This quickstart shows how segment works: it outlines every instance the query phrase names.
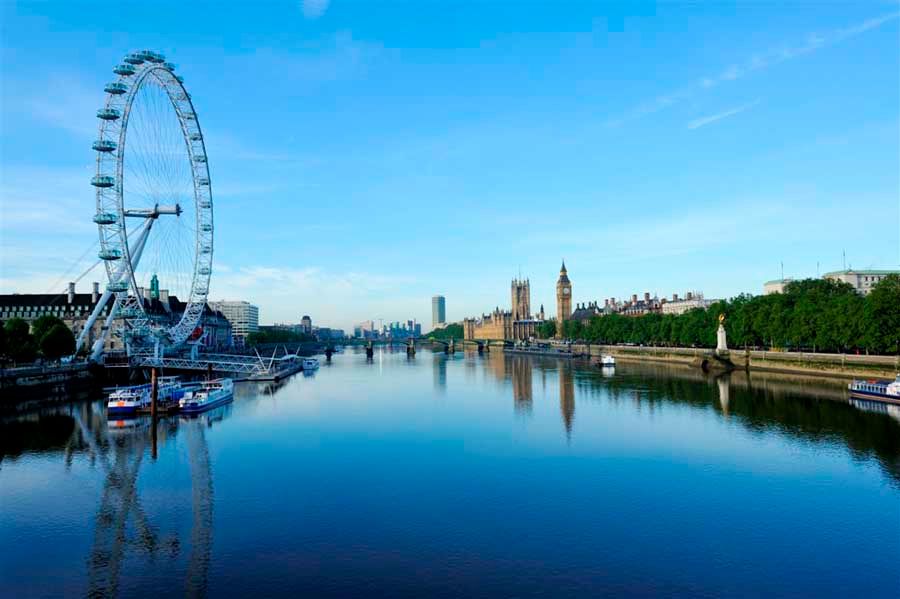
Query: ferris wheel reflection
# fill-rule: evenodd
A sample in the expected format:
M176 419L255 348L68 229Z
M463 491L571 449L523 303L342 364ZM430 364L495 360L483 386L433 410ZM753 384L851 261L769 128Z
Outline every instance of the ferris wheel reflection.
M198 416L163 418L155 428L149 418L108 421L86 405L73 414L75 425L71 447L83 446L90 454L92 462L104 471L102 492L93 522L93 542L87 562L88 574L88 597L117 596L121 591L121 574L126 563L129 568L163 568L170 573L174 564L183 567L181 561L187 547L185 574L181 586L188 597L206 594L212 548L214 493L212 466L207 445L206 430L229 416L232 406L228 405ZM181 455L186 454L190 479L190 495L177 502L151 501L152 509L145 508L142 495L157 495L161 490L141 483L140 475L150 457L157 454L157 449L180 442L181 437L186 450ZM190 521L179 526L178 519L166 517L172 511L185 516L190 513ZM180 489L167 489L162 492L178 497Z

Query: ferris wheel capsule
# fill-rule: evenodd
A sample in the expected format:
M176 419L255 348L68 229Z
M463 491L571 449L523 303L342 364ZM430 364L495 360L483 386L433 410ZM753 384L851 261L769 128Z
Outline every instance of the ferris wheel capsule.
M105 175L96 175L91 180L91 184L96 187L101 188L112 188L115 184L115 178L111 176Z
M118 109L112 108L104 108L97 111L97 117L101 119L109 121L116 120L120 118L121 114Z
M105 261L110 261L117 260L121 259L122 255L121 251L117 249L102 249L98 254L99 258Z
M115 151L117 147L116 141L108 140L97 140L92 143L92 149L99 152L103 152L107 153Z
M123 63L115 67L113 70L114 73L121 76L129 76L134 75L136 71L135 67L131 64L127 63Z
M118 280L120 281L115 281L108 284L107 288L110 292L117 293L122 293L128 291L129 286L127 282L123 280Z
M111 82L106 85L104 89L105 92L115 95L120 95L126 93L128 88L125 84L118 82Z
M125 57L124 61L133 65L140 65L144 63L145 59L143 54L139 52L134 52Z
M104 212L96 214L93 218L94 222L99 225L109 225L113 224L117 222L117 215L113 213L109 212Z
M170 71L174 72L176 68L175 64L171 62L164 62L163 64L164 68L168 69Z

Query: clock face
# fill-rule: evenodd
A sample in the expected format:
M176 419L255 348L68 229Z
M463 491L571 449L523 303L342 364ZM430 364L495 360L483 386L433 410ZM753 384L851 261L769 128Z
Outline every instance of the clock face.
M568 296L570 294L570 290L569 288L565 288L561 291L564 296Z

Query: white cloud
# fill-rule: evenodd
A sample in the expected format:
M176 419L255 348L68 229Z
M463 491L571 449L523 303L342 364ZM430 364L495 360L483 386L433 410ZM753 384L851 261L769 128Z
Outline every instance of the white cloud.
M689 99L698 93L709 90L721 84L738 80L754 71L759 71L834 44L876 28L900 17L900 12L892 12L846 28L835 30L825 34L813 33L807 35L801 44L781 47L763 54L756 53L743 63L730 65L718 75L701 77L693 83L675 91L661 95L649 101L639 104L624 115L607 121L607 126L616 127L640 117L660 111L681 101Z
M251 301L260 307L262 322L297 322L303 313L308 313L326 326L351 327L355 318L361 319L367 315L359 313L363 305L371 315L389 319L393 315L418 313L426 303L424 299L411 296L408 291L415 278L364 272L330 272L318 267L302 268L258 265L234 268L229 266L220 269L214 265L210 297L214 299L241 299ZM393 320L399 320L401 316L393 316Z
M301 0L301 9L305 18L312 20L319 18L326 12L330 4L330 0Z
M695 119L689 122L687 126L688 129L697 129L724 119L741 113L759 104L759 100L740 106L712 115Z

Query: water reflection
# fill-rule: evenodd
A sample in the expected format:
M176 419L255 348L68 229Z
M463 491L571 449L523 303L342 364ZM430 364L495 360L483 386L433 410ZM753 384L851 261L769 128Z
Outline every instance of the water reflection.
M560 414L566 438L572 441L577 403L583 401L630 402L636 411L652 412L665 403L692 405L700 409L713 409L725 418L735 419L749 430L775 429L786 434L815 442L833 442L837 437L862 457L874 455L892 477L900 482L900 407L873 402L847 401L846 382L836 379L738 371L713 377L698 370L669 365L630 363L613 368L600 369L565 360L506 354L494 351L483 359L487 372L508 387L516 413L531 413L533 408L533 382L535 369L540 375L542 390L551 392L554 377L558 388ZM446 368L436 380L446 385Z
M447 384L447 357L442 353L434 352L432 359L432 364L434 388L441 392L445 392Z
M571 364L560 361L559 376L559 395L560 409L567 439L571 441L571 436L575 413L575 387L573 370Z
M206 593L213 535L213 477L205 431L231 415L232 405L226 405L204 414L188 417L167 417L160 420L156 432L158 446L162 448L184 437L190 477L190 500L154 505L154 510L145 509L142 491L178 495L178 488L148 489L140 483L141 468L155 454L151 452L153 428L149 417L107 420L103 404L86 402L44 411L0 422L0 464L6 459L17 459L24 454L49 455L63 453L66 469L71 469L75 455L88 458L90 466L101 470L102 486L93 520L91 546L86 560L88 597L118 596L123 574L133 575L136 570L160 568L168 575L187 546L186 576L180 585L186 596L200 596ZM176 519L166 517L166 512L190 515L188 539Z

